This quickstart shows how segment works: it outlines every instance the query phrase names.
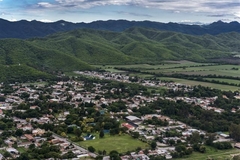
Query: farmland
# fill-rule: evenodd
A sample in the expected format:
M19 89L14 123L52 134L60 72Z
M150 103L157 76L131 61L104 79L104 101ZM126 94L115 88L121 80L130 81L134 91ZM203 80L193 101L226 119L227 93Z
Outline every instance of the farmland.
M206 153L202 154L204 153L192 152L194 153L189 156L183 157L185 158L179 158L179 160L190 160L195 159L195 160L212 159L223 160L230 159L234 156L232 155L237 155L239 154L239 150L237 149L220 150L218 150L208 146L206 146Z
M122 71L128 71L129 76L136 76L144 78L150 78L155 77L161 80L177 82L182 84L199 85L215 88L215 89L226 90L226 91L231 90L231 91L240 90L240 82L238 78L240 78L240 65L227 65L223 64L205 63L200 63L188 61L164 61L163 63L156 65L145 64L125 65L115 65L95 66L95 67L103 69L107 71L114 72L120 72L125 73ZM176 75L183 75L180 77L176 77Z

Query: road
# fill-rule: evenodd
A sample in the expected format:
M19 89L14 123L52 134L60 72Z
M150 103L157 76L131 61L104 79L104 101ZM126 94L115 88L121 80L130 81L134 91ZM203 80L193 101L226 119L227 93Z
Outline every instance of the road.
M52 132L53 133L52 136L57 139L61 139L59 140L66 142L64 143L68 143L73 144L74 147L82 152L88 153L88 155L94 158L98 157L97 156L97 154L89 152L89 151L84 148L81 147L74 142L73 142L66 138L61 137L61 136L56 134Z

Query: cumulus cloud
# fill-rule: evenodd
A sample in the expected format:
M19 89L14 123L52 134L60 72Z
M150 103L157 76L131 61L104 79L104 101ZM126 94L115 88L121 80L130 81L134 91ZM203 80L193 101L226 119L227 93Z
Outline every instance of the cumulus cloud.
M218 12L228 11L228 12L239 10L240 4L239 0L190 0L192 1L186 0L55 0L55 2L47 0L44 0L47 2L42 2L38 3L38 6L48 8L52 7L56 7L61 8L61 7L90 8L95 6L116 5L120 5L137 6L149 8L156 8L166 10L176 11L181 12L181 11L194 12L213 12L220 11Z
M73 7L78 8L76 7L83 8L90 8L96 6L114 5L127 5L131 4L132 0L55 0L55 3L53 4L58 4L58 7Z
M38 8L53 8L58 6L52 4L48 2L39 2L37 5Z
M117 6L129 6L158 9L169 11L176 14L183 13L197 13L206 15L208 17L216 17L214 18L221 17L240 17L239 9L240 7L240 0L190 0L192 1L186 0L44 0L34 5L34 8L45 9L55 9L64 10L67 12L71 12L71 9L77 9L81 8L86 9L98 6L108 6L112 5ZM127 12L122 14L129 14L135 16L149 17L150 15L144 13L141 15L138 13Z

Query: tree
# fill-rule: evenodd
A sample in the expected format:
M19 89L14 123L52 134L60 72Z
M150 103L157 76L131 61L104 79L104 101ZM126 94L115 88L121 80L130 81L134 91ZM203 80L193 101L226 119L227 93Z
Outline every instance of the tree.
M176 143L175 142L173 139L170 139L168 143L172 146Z
M30 151L31 150L35 148L35 144L30 144L29 147Z
M102 154L105 155L107 154L106 149L105 151L104 149Z
M15 133L16 136L20 136L19 137L23 135L23 130L21 129L17 129Z
M232 138L238 142L240 142L240 125L235 124L231 124L231 126L229 128L229 133Z
M5 158L10 157L11 157L11 154L9 152L5 151L3 154L3 155Z
M190 143L193 144L198 144L201 140L200 136L198 132L193 132L190 138Z
M63 132L62 131L61 136L65 138L67 136L65 132Z
M99 137L102 138L104 137L104 131L102 129L99 134Z
M103 158L104 157L99 155L94 159L97 160L102 160Z
M17 158L15 159L17 160L29 160L28 154L27 153L23 153Z
M114 150L110 152L109 155L111 160L121 160L121 159L118 152Z
M240 155L235 155L237 156L234 156L232 160L240 160Z
M63 155L62 154L62 159L71 159L77 157L72 151L68 151L68 152Z
M206 151L206 147L202 145L199 147L199 151L202 153L205 153Z
M88 149L90 152L94 153L95 152L95 148L93 146L89 146Z
M213 143L213 142L215 139L216 134L214 133L211 133L207 134L208 139L207 137L206 141L206 145L210 145L210 147Z
M131 134L133 138L139 138L140 135L139 132L132 132L132 134Z
M0 102L5 102L5 97L1 96L0 97Z
M78 137L81 136L82 132L80 128L76 128L74 131L74 132Z
M151 142L151 147L152 149L156 149L157 145L158 144L154 141Z

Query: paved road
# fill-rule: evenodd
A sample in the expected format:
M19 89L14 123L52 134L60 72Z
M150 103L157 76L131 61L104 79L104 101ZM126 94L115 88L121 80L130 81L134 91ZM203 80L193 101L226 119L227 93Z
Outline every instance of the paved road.
M52 135L54 138L61 139L59 140L66 142L64 143L69 143L73 144L74 147L82 152L88 153L89 155L90 156L96 158L97 156L97 154L89 152L89 151L84 148L81 147L75 143L66 138L61 137L61 136L56 134L52 132L54 134Z

